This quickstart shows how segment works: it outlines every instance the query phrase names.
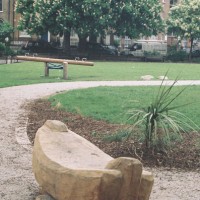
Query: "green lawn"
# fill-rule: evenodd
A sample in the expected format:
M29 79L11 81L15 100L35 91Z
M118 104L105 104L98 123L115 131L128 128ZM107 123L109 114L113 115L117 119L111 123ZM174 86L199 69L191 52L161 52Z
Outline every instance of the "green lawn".
M66 81L92 81L115 80L139 80L141 76L149 74L157 77L165 74L167 70L169 70L168 77L173 80L177 75L180 75L180 79L189 80L195 80L200 79L200 64L176 63L158 63L136 62L95 62L94 67L84 66L69 65L68 74L69 78L70 79ZM50 70L50 77L44 77L44 63L37 62L24 62L22 63L11 64L5 65L0 65L0 87L5 87L9 86L31 84L35 83L58 82L65 81L57 78L62 78L62 70Z
M62 108L68 111L78 113L83 115L92 117L96 119L101 119L106 120L113 123L126 123L127 118L126 113L129 108L139 108L148 106L157 93L159 87L155 86L153 87L101 87L86 89L71 91L65 93L50 97L53 105L62 105ZM200 86L192 86L187 88L181 96L175 101L175 105L182 105L190 102L193 103L178 109L180 111L188 117L192 119L194 122L200 126L200 92ZM174 92L181 90L182 86L174 87Z

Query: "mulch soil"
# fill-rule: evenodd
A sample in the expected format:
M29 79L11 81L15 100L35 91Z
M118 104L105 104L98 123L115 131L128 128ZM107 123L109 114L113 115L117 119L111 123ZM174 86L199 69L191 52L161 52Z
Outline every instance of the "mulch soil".
M63 122L67 125L69 129L76 133L85 138L97 146L106 153L115 158L122 156L126 156L133 157L138 159L142 162L145 167L158 167L177 168L187 170L200 170L200 138L199 133L184 134L183 140L178 142L174 142L172 147L166 151L146 150L145 145L135 139L130 140L121 142L108 142L102 139L104 136L113 134L120 130L127 128L125 125L111 124L105 121L100 121L90 118L64 111L51 106L50 102L45 99L40 99L33 102L27 104L25 107L28 112L28 120L27 133L30 140L33 145L34 143L34 138L37 131L45 122L47 120L59 120Z

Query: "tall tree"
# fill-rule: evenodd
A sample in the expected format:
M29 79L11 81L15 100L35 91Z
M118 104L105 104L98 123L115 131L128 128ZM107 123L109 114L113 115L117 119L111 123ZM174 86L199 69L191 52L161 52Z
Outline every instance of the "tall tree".
M164 24L161 15L162 8L159 0L112 0L111 2L112 12L111 10L113 17L114 18L116 22L114 23L111 22L110 26L115 34L119 36L128 36L131 38L138 38L142 36L149 36L156 35L160 32L164 32Z
M194 40L200 38L200 1L198 0L181 0L181 2L175 6L170 9L169 18L167 22L168 28L168 32L173 34L182 38L189 39L191 43L189 58L191 60L192 51L193 45Z
M135 38L141 35L150 35L155 34L162 29L162 21L160 16L161 6L158 0L81 0L36 0L17 0L17 12L21 14L22 18L21 18L19 27L22 29L26 29L28 33L33 33L40 34L49 31L54 34L64 35L64 46L69 48L70 42L69 38L71 29L75 30L78 35L83 46L88 36L95 37L101 35L105 35L106 31L110 30L114 33L121 36L127 35L131 38Z

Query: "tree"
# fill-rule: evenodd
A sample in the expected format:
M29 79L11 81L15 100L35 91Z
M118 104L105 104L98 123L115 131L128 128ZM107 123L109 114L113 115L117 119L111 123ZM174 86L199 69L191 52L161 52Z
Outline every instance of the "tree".
M22 29L26 29L28 33L32 34L33 33L40 34L49 31L53 34L57 34L64 35L64 46L70 48L70 33L72 29L79 35L80 43L84 46L87 36L96 37L100 35L105 36L106 31L110 30L118 35L122 36L126 35L132 38L138 37L141 35L149 35L156 34L163 27L160 15L161 7L159 0L86 0L47 0L17 0L16 8L17 12L21 14L21 18L19 28Z
M191 61L191 57L193 45L194 40L200 38L200 1L198 0L182 0L180 3L170 9L169 16L169 18L167 22L168 28L168 32L181 37L181 39L186 38L184 39L189 39L191 43L189 58Z
M111 26L114 33L115 34L119 36L128 36L131 38L138 38L142 36L149 36L156 35L160 32L164 32L164 24L161 15L162 8L160 2L157 0L121 0L112 0L112 6L111 4L112 10L113 18L116 19L116 23L111 22L110 26Z
M5 43L5 38L9 38L9 42L11 37L11 32L12 34L14 30L12 26L7 22L4 22L0 23L0 42Z

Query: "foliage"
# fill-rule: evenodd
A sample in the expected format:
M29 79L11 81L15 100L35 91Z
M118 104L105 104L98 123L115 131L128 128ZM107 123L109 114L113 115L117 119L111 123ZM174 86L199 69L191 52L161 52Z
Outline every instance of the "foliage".
M118 1L114 0L112 1L111 1L114 17L116 17L116 23L111 22L111 26L114 33L115 34L119 36L127 36L131 38L138 38L142 36L148 36L157 35L158 32L163 32L164 30L164 24L161 18L160 14L162 10L162 6L158 0L128 0Z
M2 56L5 50L5 45L2 43L0 43L0 56Z
M8 46L5 47L4 55L7 56L15 56L16 54L16 52Z
M113 45L117 48L118 48L120 44L119 40L114 40Z
M129 134L128 130L123 130L122 132L122 130L114 134L109 135L105 135L103 138L104 141L111 142L115 141L116 142L121 142L126 139Z
M181 135L184 131L185 133L189 130L193 131L197 128L196 124L180 112L175 110L181 105L177 106L172 105L173 102L185 91L186 87L181 90L177 93L173 93L173 89L178 80L176 79L171 86L164 86L164 78L162 82L156 97L150 105L145 108L139 109L132 109L128 111L129 118L133 123L133 127L139 127L143 130L142 133L144 134L145 142L147 148L155 147L162 148L165 143L170 141L171 137L178 134ZM129 137L132 135L130 131ZM186 106L188 104L182 105L182 106Z
M167 22L168 28L168 32L171 33L176 34L174 35L179 36L182 38L189 39L191 43L190 53L190 57L191 59L191 55L193 43L194 39L196 39L200 38L200 28L199 24L200 14L200 1L198 0L181 0L181 2L175 6L171 8L169 14L169 18Z
M188 53L185 51L181 50L171 49L170 51L169 49L167 56L167 60L173 61L177 62L175 61L184 61L188 59Z
M7 22L4 22L0 23L0 42L5 43L5 38L7 38L7 36L10 40L11 36L11 32L12 34L14 30L12 26Z
M85 0L81 1L77 0L72 0L68 1L64 0L48 0L50 1L42 0L35 1L33 0L17 0L16 11L21 14L21 18L19 26L20 29L26 29L28 33L33 34L33 33L42 34L49 30L51 33L63 35L65 33L70 33L72 29L78 34L80 38L85 40L89 36L94 36L105 35L105 31L110 31L118 35L123 36L127 35L132 38L136 38L142 35L150 35L155 34L163 28L161 17L160 18L161 5L158 0L124 0L120 1L116 0Z
M0 55L2 56L3 55L8 56L12 56L16 55L15 51L10 48L9 46L5 46L5 44L1 43L0 44Z
M184 50L180 50L178 51L172 51L167 54L167 60L173 61L177 62L175 61L184 61L188 59L188 55L187 52L183 51Z

